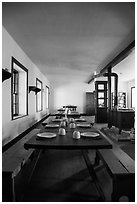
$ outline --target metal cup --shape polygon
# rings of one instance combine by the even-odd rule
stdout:
[[[75,123],[70,123],[70,129],[74,129],[76,127]]]
[[[66,125],[66,121],[61,121],[60,126],[61,127],[65,127]]]
[[[73,134],[73,138],[76,139],[80,139],[80,132],[78,131],[74,131]]]
[[[57,134],[64,136],[66,133],[65,129],[63,128],[59,128],[59,133]]]
[[[69,120],[70,124],[72,122],[74,122],[74,118],[70,118]]]

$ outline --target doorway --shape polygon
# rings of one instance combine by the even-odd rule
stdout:
[[[107,100],[108,102],[107,95],[107,81],[96,81],[95,84],[95,95],[96,101],[95,105],[96,103],[95,110],[95,119],[97,123],[107,123]]]
[[[86,114],[87,116],[91,116],[95,115],[95,92],[86,92]]]

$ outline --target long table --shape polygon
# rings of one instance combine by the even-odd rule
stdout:
[[[91,176],[94,182],[102,200],[104,200],[104,195],[102,190],[99,184],[96,174],[92,165],[89,160],[90,160],[88,156],[88,150],[106,149],[110,149],[112,148],[112,144],[102,135],[100,131],[91,126],[90,128],[76,127],[75,129],[71,129],[70,130],[69,125],[65,128],[66,130],[66,135],[62,136],[58,135],[58,129],[60,128],[46,128],[46,126],[42,128],[40,132],[49,132],[56,133],[57,136],[54,138],[47,138],[41,139],[36,136],[38,135],[35,135],[29,140],[24,144],[25,149],[30,149],[32,148],[41,150],[50,149],[58,149],[79,150],[77,149],[82,150],[82,153],[86,163]],[[86,138],[81,136],[81,138],[79,139],[74,139],[73,136],[73,131],[76,130],[80,131],[80,133],[87,132],[95,132],[99,133],[99,137],[95,138]]]
[[[35,135],[28,141],[24,144],[24,147],[27,149],[33,148],[38,149],[108,149],[112,148],[112,145],[105,139],[101,133],[99,133],[99,137],[97,138],[86,138],[81,136],[81,138],[79,139],[73,139],[72,135],[74,130],[68,130],[67,128],[66,133],[66,134],[67,135],[63,136],[58,135],[58,128],[46,128],[41,130],[41,134],[43,132],[52,132],[57,134],[57,137],[53,138],[47,138],[41,139],[36,136],[38,135]],[[75,130],[79,130],[81,133],[86,132],[99,132],[94,128],[76,128]]]
[[[80,116],[81,116],[79,112],[73,111],[69,112],[71,113],[67,113],[67,117],[70,118],[80,118]],[[56,117],[61,117],[59,118],[65,117],[65,112],[61,112],[59,111],[56,113],[55,114]]]

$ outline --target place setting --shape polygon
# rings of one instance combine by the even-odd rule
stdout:
[[[86,132],[82,132],[75,130],[72,135],[73,139],[87,138],[96,139],[101,139],[101,137],[99,133],[95,132],[88,132],[90,131]]]
[[[35,139],[39,140],[48,139],[54,138],[58,135],[56,133],[48,132],[42,132],[44,133],[39,133],[37,134],[37,138]]]
[[[59,128],[59,124],[50,123],[52,124],[48,124],[44,127],[47,128]]]
[[[99,133],[93,132],[82,132],[82,133],[79,131],[75,130],[73,133],[72,137],[74,138],[72,139],[88,138],[92,138],[95,139],[98,138],[96,139],[100,138],[100,137]]]
[[[77,123],[77,127],[84,128],[91,128],[91,124],[89,123]]]
[[[86,119],[84,118],[79,118],[75,119],[75,122],[86,122]]]
[[[81,135],[83,138],[88,138],[97,139],[101,139],[100,134],[96,132],[82,132]]]

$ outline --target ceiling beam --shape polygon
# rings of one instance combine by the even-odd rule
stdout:
[[[90,83],[96,78],[103,75],[108,69],[110,67],[112,68],[113,67],[119,63],[127,57],[132,51],[132,50],[135,46],[135,40],[133,41],[121,52],[111,61],[102,69],[101,70],[99,74],[96,74],[99,76],[94,75],[96,76],[92,75],[88,82],[88,84]]]

